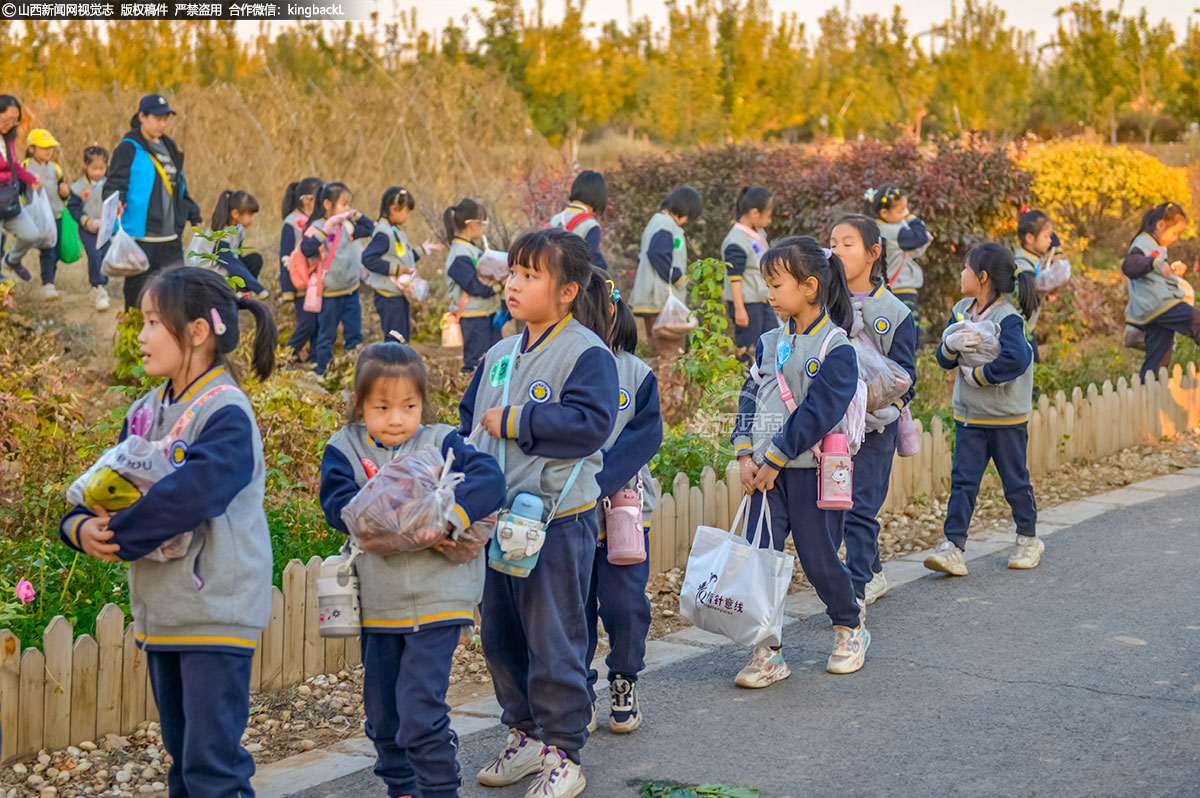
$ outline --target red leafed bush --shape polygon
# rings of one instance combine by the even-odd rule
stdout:
[[[927,286],[921,301],[938,316],[957,295],[962,258],[971,245],[1013,233],[1019,207],[1029,201],[1029,178],[1009,156],[1007,146],[968,136],[924,145],[907,139],[890,144],[866,141],[830,147],[737,145],[623,159],[619,168],[607,172],[611,205],[603,218],[606,255],[619,272],[634,269],[643,227],[668,192],[680,185],[690,184],[700,192],[706,206],[702,216],[685,227],[691,257],[720,256],[719,247],[732,222],[737,194],[743,185],[763,185],[776,193],[776,206],[770,238],[807,233],[825,242],[832,224],[844,213],[861,212],[865,188],[891,182],[907,192],[914,212],[924,219],[936,240],[923,259]],[[540,184],[528,192],[531,207]]]

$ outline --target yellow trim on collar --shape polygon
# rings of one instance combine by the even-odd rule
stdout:
[[[554,337],[558,334],[573,317],[573,314],[568,313],[543,339],[528,352],[533,352],[538,350],[548,343]]]
[[[885,283],[881,280],[872,292],[870,292],[868,296],[871,298],[875,298],[881,295],[884,289]]]
[[[200,378],[190,387],[185,392],[176,402],[188,401],[203,387],[217,377],[225,372],[224,367],[220,366],[211,371],[206,375]]]

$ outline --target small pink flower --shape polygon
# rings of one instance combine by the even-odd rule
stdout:
[[[15,589],[16,598],[22,602],[23,605],[33,601],[36,594],[33,585],[22,577],[18,582]]]

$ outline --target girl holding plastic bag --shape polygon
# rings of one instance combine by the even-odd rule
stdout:
[[[509,734],[506,746],[476,776],[484,786],[504,786],[538,773],[526,795],[544,798],[579,795],[586,783],[579,761],[593,710],[589,695],[585,611],[598,535],[596,505],[601,496],[596,477],[603,465],[602,448],[614,428],[620,389],[614,357],[607,344],[588,327],[597,311],[586,293],[594,274],[585,241],[566,230],[546,229],[523,234],[509,251],[510,274],[504,294],[513,318],[525,322],[525,330],[494,345],[479,366],[460,405],[461,432],[483,427],[478,446],[496,455],[507,480],[507,500],[501,518],[537,513],[524,529],[512,523],[503,558],[492,559],[485,581],[481,628],[484,653]],[[518,553],[537,560],[521,577],[506,565]]]
[[[909,378],[909,388],[891,404],[868,413],[866,435],[853,460],[853,506],[845,515],[846,562],[851,574],[856,597],[864,606],[873,602],[887,590],[878,547],[879,524],[876,516],[887,497],[891,472],[902,424],[912,424],[911,415],[902,420],[900,415],[914,396],[916,377],[917,328],[910,308],[887,289],[884,278],[885,243],[876,224],[864,215],[848,215],[833,227],[829,247],[843,262],[849,287],[854,297],[854,319],[850,337],[864,341],[870,353],[878,353],[902,368]]]
[[[1026,336],[1032,348],[1034,363],[1040,363],[1040,354],[1035,327],[1040,314],[1041,294],[1062,286],[1070,276],[1070,263],[1060,257],[1056,258],[1062,243],[1053,229],[1053,223],[1045,213],[1037,210],[1028,210],[1019,215],[1017,232],[1018,246],[1014,254],[1017,271],[1016,294],[1008,298],[1011,303],[1020,309],[1025,321]]]
[[[956,576],[968,575],[963,553],[982,477],[989,461],[994,462],[1016,525],[1017,546],[1009,561],[1009,569],[1029,569],[1037,566],[1045,545],[1036,536],[1037,510],[1026,462],[1028,435],[1027,425],[1032,409],[1033,375],[1032,351],[1024,334],[1024,321],[1020,311],[1004,298],[1015,289],[1016,265],[1011,252],[997,243],[984,243],[969,251],[961,276],[964,298],[954,306],[943,341],[935,353],[942,368],[958,371],[953,394],[955,441],[951,485],[944,527],[946,541],[923,562],[926,568]],[[998,324],[1000,353],[987,364],[975,366],[964,364],[949,331],[964,321],[984,321]]]
[[[423,301],[429,290],[429,284],[418,274],[416,266],[422,255],[443,249],[443,245],[427,240],[418,248],[411,245],[401,228],[415,206],[415,199],[407,189],[399,186],[390,186],[381,197],[380,214],[370,242],[363,253],[364,281],[374,292],[374,302],[385,338],[392,331],[396,331],[407,341],[410,337],[410,297],[417,302]]]
[[[186,423],[169,448],[169,460],[176,470],[155,483],[132,506],[112,514],[75,505],[60,522],[59,535],[69,547],[106,561],[127,560],[135,643],[146,652],[150,681],[161,718],[164,744],[174,761],[167,780],[171,794],[222,796],[252,793],[253,758],[239,744],[248,718],[251,664],[256,642],[269,620],[272,565],[271,540],[264,509],[265,465],[261,438],[252,407],[224,361],[239,342],[239,310],[250,311],[257,326],[253,349],[254,374],[263,381],[272,371],[278,334],[268,308],[250,299],[236,297],[222,277],[206,269],[180,268],[162,271],[146,283],[140,303],[144,321],[139,338],[146,374],[166,382],[133,403],[126,416],[121,437],[140,429],[149,440],[160,440],[183,419]],[[187,530],[195,532],[185,555],[165,562],[151,560],[145,555]]]
[[[355,559],[361,598],[366,732],[379,755],[375,772],[386,783],[389,795],[417,795],[439,798],[458,796],[457,737],[450,727],[446,697],[454,652],[463,626],[473,624],[475,608],[483,592],[484,562],[481,557],[459,565],[439,552],[455,547],[453,538],[497,509],[504,500],[504,477],[494,459],[468,445],[451,426],[424,423],[432,409],[427,400],[427,376],[421,357],[409,346],[394,339],[369,345],[357,358],[350,423],[331,438],[323,455],[320,491],[321,506],[329,525],[349,535],[343,512],[374,474],[394,459],[416,453],[423,447],[433,447],[444,457],[452,457],[452,468],[465,476],[454,490],[455,504],[445,524],[449,537],[432,548],[380,556],[368,548]]]
[[[637,321],[606,272],[597,266],[588,289],[596,306],[602,309],[593,330],[607,342],[615,355],[620,388],[616,423],[603,449],[603,466],[596,478],[603,499],[597,513],[601,529],[586,609],[589,638],[587,662],[593,661],[598,640],[598,618],[603,620],[610,647],[607,659],[610,706],[609,727],[615,733],[629,733],[641,726],[642,718],[637,692],[638,675],[644,668],[645,647],[651,620],[651,606],[645,592],[649,577],[648,542],[650,518],[658,499],[648,465],[662,443],[663,431],[658,384],[654,372],[636,355]],[[594,705],[598,672],[590,668],[588,683]],[[629,533],[636,535],[635,546],[630,546]],[[591,731],[596,725],[594,713]]]
[[[778,242],[762,258],[762,270],[768,286],[768,300],[784,324],[759,338],[754,366],[740,396],[738,417],[731,440],[737,454],[744,491],[754,494],[749,517],[756,518],[765,500],[772,520],[772,541],[761,541],[781,551],[790,530],[804,572],[825,604],[834,629],[835,645],[826,665],[829,673],[851,673],[861,669],[871,637],[862,623],[849,569],[837,556],[843,533],[844,511],[818,507],[819,467],[813,451],[829,434],[845,430],[845,417],[858,389],[858,369],[855,353],[843,331],[853,323],[852,298],[841,259],[809,237],[788,237]],[[737,685],[760,689],[791,675],[779,647],[758,646],[749,664],[736,676]]]
[[[637,271],[631,297],[631,304],[635,315],[643,318],[652,356],[659,356],[662,342],[655,330],[658,317],[671,296],[681,301],[685,298],[688,259],[684,227],[703,213],[703,204],[700,194],[689,185],[674,190],[664,198],[659,210],[648,223],[642,235]]]

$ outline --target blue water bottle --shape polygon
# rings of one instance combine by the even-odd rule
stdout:
[[[545,526],[542,522],[545,505],[541,497],[528,493],[521,493],[516,496],[510,509],[500,514],[495,532],[490,542],[488,552],[488,564],[494,570],[514,577],[528,577],[537,563],[545,534]],[[519,546],[532,539],[538,541],[532,554],[516,559],[505,559],[505,548],[512,549],[512,545],[502,545],[501,540],[510,541]]]

